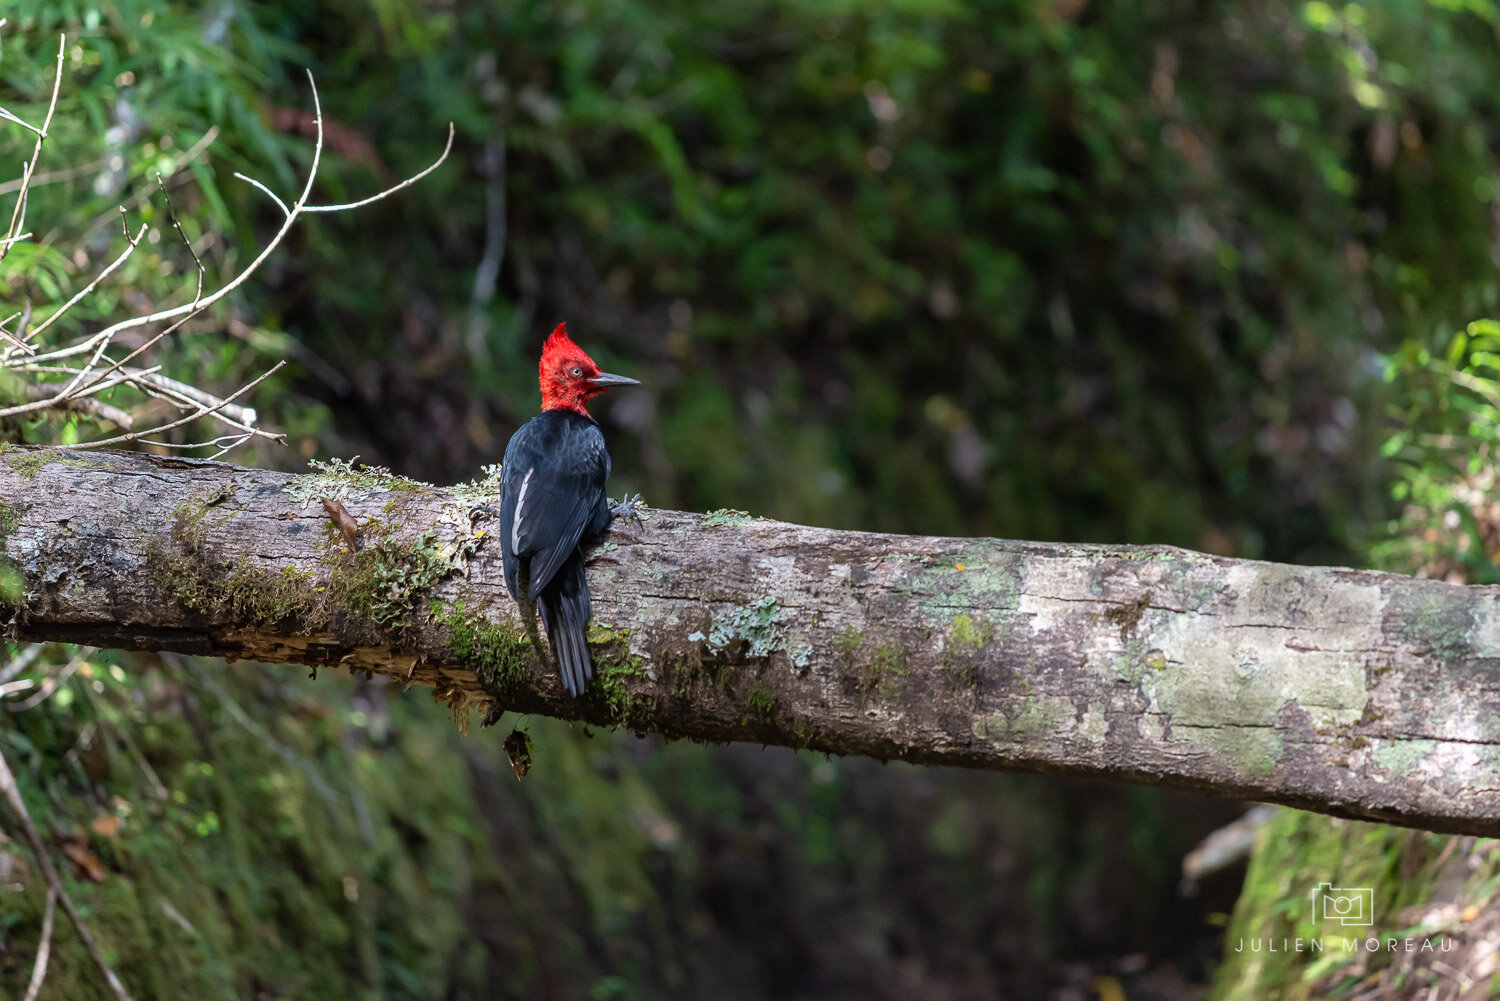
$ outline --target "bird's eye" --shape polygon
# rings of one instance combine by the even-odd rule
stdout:
[[[580,378],[583,374],[581,367],[575,365],[569,369],[569,375],[574,378]]]

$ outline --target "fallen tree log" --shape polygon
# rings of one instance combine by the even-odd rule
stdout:
[[[444,489],[338,465],[301,476],[179,458],[8,447],[0,457],[0,508],[8,630],[13,637],[372,671],[433,688],[464,726],[473,710],[515,710],[700,740],[749,741],[917,762],[1062,773],[1168,785],[1449,832],[1500,835],[1500,591],[1367,571],[1279,565],[1156,547],[1097,546],[891,535],[802,527],[724,511],[708,515],[652,510],[643,526],[618,526],[589,560],[596,624],[590,637],[598,676],[582,700],[565,696],[535,628],[507,597],[486,502],[495,480]]]

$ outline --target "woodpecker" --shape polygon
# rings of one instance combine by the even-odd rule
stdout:
[[[523,608],[536,601],[566,690],[576,698],[593,673],[585,638],[592,605],[583,565],[583,549],[605,534],[614,515],[630,516],[630,502],[612,508],[604,490],[612,466],[600,428],[586,410],[587,401],[614,386],[639,385],[638,380],[603,372],[567,335],[564,324],[559,324],[544,344],[539,365],[542,411],[515,432],[507,446],[502,463],[500,529],[505,581],[510,594]]]

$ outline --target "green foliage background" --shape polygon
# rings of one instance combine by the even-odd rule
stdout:
[[[639,375],[646,388],[602,401],[620,489],[642,490],[656,506],[721,507],[840,527],[1033,538],[1157,542],[1281,560],[1364,562],[1492,579],[1494,545],[1469,499],[1489,467],[1494,347],[1496,302],[1497,14],[1490,2],[1138,2],[643,3],[196,3],[11,1],[0,37],[0,104],[37,120],[61,30],[70,34],[59,119],[28,214],[39,236],[0,264],[3,316],[29,300],[43,316],[121,247],[116,205],[161,226],[158,169],[213,281],[235,274],[279,215],[235,170],[292,193],[309,161],[310,68],[331,127],[320,201],[357,198],[428,163],[455,122],[455,158],[420,185],[358,213],[309,220],[235,301],[179,336],[159,360],[178,377],[231,389],[279,357],[292,361],[253,401],[294,447],[239,453],[240,460],[294,466],[313,455],[354,455],[433,481],[468,479],[535,408],[534,352],[560,320],[609,369]],[[364,769],[385,791],[362,794],[381,845],[356,849],[358,901],[346,899],[340,861],[362,821],[301,794],[277,801],[304,829],[288,840],[242,779],[208,784],[189,766],[233,732],[179,667],[154,665],[145,677],[189,691],[195,742],[142,743],[160,708],[110,688],[89,716],[48,702],[0,733],[24,760],[36,805],[61,833],[128,800],[127,837],[167,837],[180,791],[193,803],[182,858],[227,875],[183,946],[140,884],[161,853],[142,841],[108,860],[140,893],[116,946],[136,986],[332,997],[286,949],[337,957],[320,975],[377,996],[699,996],[712,975],[692,947],[728,954],[774,924],[724,998],[892,990],[900,958],[914,954],[919,985],[979,978],[980,991],[1057,983],[1058,961],[1157,950],[1200,916],[1172,899],[1172,866],[1225,809],[1197,803],[1194,825],[1165,820],[1185,808],[1147,792],[898,770],[679,747],[642,756],[630,743],[535,725],[539,770],[515,791],[494,769],[495,742],[429,734],[441,715],[392,708],[401,737],[376,736],[345,688],[239,676],[232,690],[347,797]],[[166,235],[151,243],[71,321],[79,326],[192,296],[191,256]],[[135,740],[174,796],[149,810],[139,768],[80,776],[66,755],[89,729]],[[41,898],[34,884],[21,910],[0,899],[13,984],[24,980]],[[257,738],[234,768],[295,784],[307,773]],[[920,870],[893,899],[940,914],[937,937],[879,904],[903,870],[891,850]],[[96,431],[53,415],[9,428],[12,437],[50,441]],[[405,801],[423,772],[409,742],[464,795]],[[858,915],[822,954],[800,952],[837,902]],[[404,917],[421,913],[423,959],[402,960]],[[765,874],[774,893],[714,873],[718,865]],[[12,163],[30,151],[15,129],[0,141]],[[943,807],[891,827],[923,795]],[[814,980],[777,980],[764,970],[801,965]],[[981,870],[991,882],[949,912]],[[199,958],[156,971],[174,947]],[[213,127],[207,155],[179,161]],[[93,907],[115,915],[108,882]]]

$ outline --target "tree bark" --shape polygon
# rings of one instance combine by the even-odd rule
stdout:
[[[472,709],[517,710],[702,740],[741,740],[928,763],[1052,772],[1170,785],[1449,832],[1500,835],[1500,591],[1360,570],[1290,566],[1210,556],[1172,548],[1056,544],[878,534],[805,527],[725,513],[650,511],[644,525],[618,525],[590,559],[596,679],[583,699],[565,696],[534,624],[506,595],[484,484],[443,490],[368,471],[297,476],[203,461],[130,454],[7,448],[0,458],[0,518],[7,564],[1,577],[12,637],[346,668],[431,686],[464,726]],[[323,499],[347,509],[358,535],[352,551]]]

